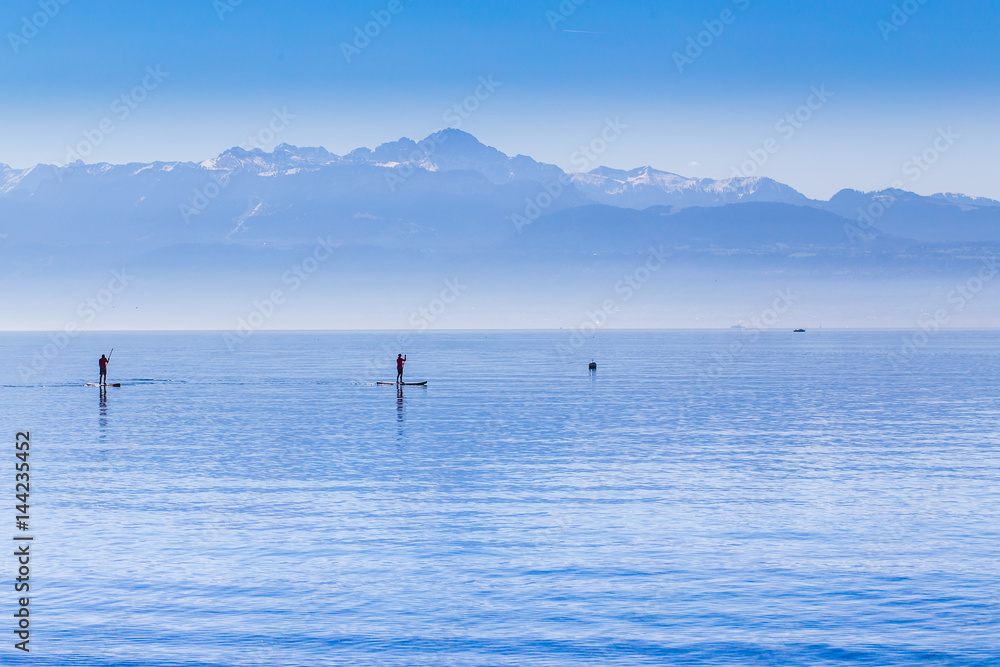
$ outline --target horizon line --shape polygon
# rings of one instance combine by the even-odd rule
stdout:
[[[910,327],[890,326],[865,327],[855,326],[828,326],[818,325],[814,327],[773,327],[765,328],[743,327],[733,325],[713,327],[640,327],[622,328],[610,327],[598,329],[593,331],[587,330],[588,335],[604,331],[625,332],[687,332],[708,331],[751,332],[768,333],[795,332],[796,328],[803,328],[807,331],[909,331],[922,330],[919,325]],[[582,330],[578,328],[448,328],[416,330],[407,328],[391,329],[257,329],[243,339],[248,339],[259,333],[400,333],[404,332],[416,335],[431,333],[471,333],[494,332],[498,333],[539,332],[578,332]],[[225,329],[96,329],[84,331],[77,331],[74,335],[82,334],[133,333],[205,333],[234,334],[235,330],[231,328]],[[0,329],[0,334],[39,334],[66,333],[61,329],[41,330],[37,329]],[[1000,331],[1000,325],[992,326],[942,327],[941,331]]]

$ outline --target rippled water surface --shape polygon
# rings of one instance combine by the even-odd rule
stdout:
[[[374,380],[393,380],[394,333],[257,333],[230,352],[220,334],[83,334],[48,361],[45,334],[0,334],[0,424],[12,444],[15,430],[31,430],[32,664],[410,665],[871,664],[997,664],[1000,660],[1000,434],[1000,332],[939,332],[899,364],[888,357],[901,349],[901,332],[771,332],[758,337],[726,332],[602,332],[565,356],[556,351],[573,345],[564,332],[418,334],[407,345],[407,380],[429,380],[428,387],[378,387]],[[97,356],[115,347],[106,398],[94,386]],[[9,612],[1,662],[17,661]],[[16,533],[12,500],[7,510],[8,539]],[[13,579],[15,560],[7,554],[2,577]],[[2,606],[12,611],[16,597],[9,586]],[[5,488],[13,490],[13,445]]]

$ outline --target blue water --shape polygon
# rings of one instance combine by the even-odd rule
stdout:
[[[901,346],[901,332],[769,332],[755,340],[742,332],[602,332],[564,359],[555,349],[569,342],[564,332],[415,334],[407,349],[407,380],[430,380],[427,388],[374,387],[374,379],[393,380],[394,335],[385,333],[257,333],[230,352],[220,334],[83,334],[27,378],[20,375],[49,340],[38,334],[0,334],[0,427],[12,443],[15,430],[31,429],[32,638],[29,658],[12,649],[14,593],[4,586],[0,662],[48,665],[328,665],[997,664],[1000,660],[1000,332],[938,332],[901,365],[888,357]],[[109,378],[126,386],[102,392],[82,384],[96,379],[96,358],[114,346]],[[1,576],[12,579],[15,559],[6,555]],[[14,536],[14,509],[8,506],[7,537]]]

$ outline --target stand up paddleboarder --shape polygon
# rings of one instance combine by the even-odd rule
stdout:
[[[406,360],[406,356],[399,354],[396,359],[397,371],[397,376],[396,380],[397,384],[402,384],[403,380],[403,374],[404,364]]]
[[[99,361],[100,376],[99,377],[99,385],[106,386],[107,365],[110,360],[110,355],[106,358],[103,354]],[[113,349],[112,352],[113,355]]]

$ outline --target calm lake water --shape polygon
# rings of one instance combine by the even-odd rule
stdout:
[[[755,339],[744,332],[602,332],[565,358],[555,350],[569,342],[565,332],[414,334],[407,347],[406,379],[430,381],[428,387],[377,387],[374,379],[393,380],[394,333],[258,333],[231,352],[220,334],[83,334],[40,368],[46,334],[0,334],[0,424],[12,444],[16,430],[31,430],[32,637],[30,657],[13,650],[14,592],[6,586],[0,662],[48,665],[291,665],[998,664],[1000,654],[1000,332],[939,332],[901,364],[888,357],[901,348],[902,332],[769,332]],[[109,379],[126,384],[102,394],[83,382],[96,380],[98,356],[114,347]],[[8,499],[6,540],[15,535],[13,500]],[[13,496],[13,446],[4,484]],[[7,553],[2,577],[12,580],[16,565]]]

